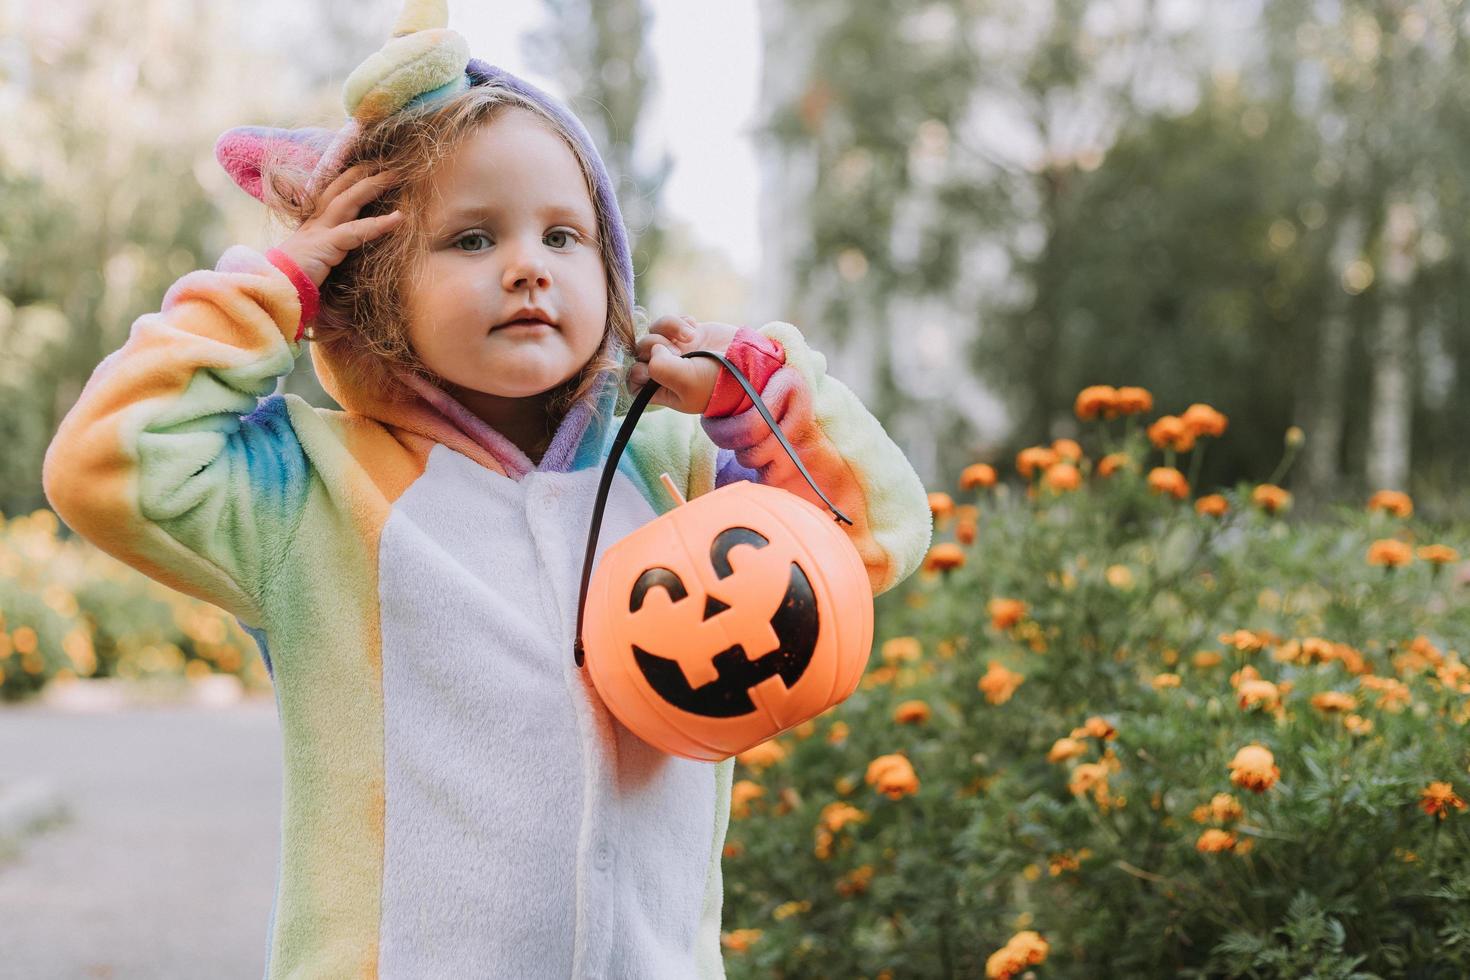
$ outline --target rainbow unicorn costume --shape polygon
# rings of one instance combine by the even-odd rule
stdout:
[[[212,269],[187,273],[166,292],[160,312],[138,318],[125,344],[99,364],[49,446],[42,480],[56,512],[81,536],[167,585],[225,608],[255,637],[272,675],[284,743],[283,845],[268,938],[267,978],[436,977],[721,978],[721,868],[734,759],[710,765],[660,753],[633,736],[607,711],[571,655],[582,554],[622,378],[612,370],[561,422],[545,455],[535,462],[439,388],[421,383],[409,399],[351,385],[342,366],[311,344],[314,367],[340,413],[272,392],[300,355],[314,288],[257,251],[236,245]],[[726,354],[751,379],[817,482],[854,524],[846,528],[879,594],[917,569],[932,529],[924,487],[898,447],[789,322],[739,332]],[[221,137],[216,154],[239,184],[259,196],[263,153],[282,144],[315,160],[323,180],[361,126],[472,85],[506,85],[565,117],[598,167],[596,192],[617,230],[609,247],[632,297],[632,263],[611,183],[583,126],[546,94],[468,55],[440,0],[410,0],[392,40],[347,81],[348,124],[340,131],[237,129]],[[668,472],[688,499],[745,478],[816,498],[727,371],[702,417],[662,409],[646,413],[617,467],[597,551],[674,506],[658,477]]]

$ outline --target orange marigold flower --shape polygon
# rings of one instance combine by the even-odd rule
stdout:
[[[1192,663],[1196,668],[1205,669],[1211,668],[1219,665],[1222,661],[1222,657],[1219,652],[1211,650],[1202,650],[1195,653],[1192,658]]]
[[[1428,815],[1437,816],[1441,820],[1445,819],[1451,809],[1464,810],[1467,806],[1466,802],[1455,793],[1451,783],[1443,781],[1432,782],[1421,792],[1421,807]]]
[[[1086,750],[1085,744],[1077,739],[1070,737],[1064,737],[1057,740],[1049,751],[1047,757],[1047,761],[1053,763],[1063,762],[1084,754]]]
[[[961,544],[967,546],[973,544],[978,534],[978,526],[974,520],[961,518],[956,524],[955,533],[956,540]]]
[[[984,463],[975,463],[964,468],[961,473],[959,484],[961,490],[969,490],[993,486],[997,478],[996,471],[991,465]]]
[[[1102,414],[1108,419],[1117,416],[1116,405],[1118,391],[1111,385],[1097,385],[1084,388],[1076,397],[1073,410],[1080,420],[1090,420]]]
[[[1227,498],[1220,494],[1210,494],[1197,499],[1195,505],[1197,513],[1208,516],[1223,516],[1230,510]]]
[[[1147,435],[1151,443],[1159,449],[1172,449],[1178,452],[1187,452],[1193,448],[1195,440],[1194,432],[1178,417],[1173,415],[1163,415],[1147,428]]]
[[[1044,962],[1049,951],[1049,944],[1035,931],[1026,931],[1017,934],[1003,947],[989,956],[986,963],[986,977],[992,980],[1010,980],[1030,966]]]
[[[932,572],[936,571],[945,572],[965,565],[965,552],[957,544],[945,542],[932,546],[925,559],[924,570]]]
[[[1328,691],[1314,695],[1310,700],[1311,706],[1325,713],[1349,711],[1353,710],[1357,703],[1354,697],[1346,693],[1334,691]]]
[[[1192,812],[1192,817],[1196,822],[1203,823],[1213,820],[1219,823],[1229,823],[1239,820],[1243,815],[1243,808],[1233,795],[1226,793],[1217,793],[1212,798],[1210,802],[1195,808]]]
[[[1178,688],[1181,684],[1181,679],[1180,675],[1173,673],[1161,673],[1152,678],[1151,685],[1155,690],[1162,690],[1170,688]]]
[[[1115,452],[1106,455],[1100,459],[1095,470],[1100,477],[1106,478],[1111,476],[1118,470],[1131,465],[1131,458],[1127,453]]]
[[[1114,405],[1119,414],[1137,414],[1152,411],[1154,403],[1152,394],[1145,388],[1133,386],[1118,387]]]
[[[869,887],[874,871],[872,865],[863,865],[844,875],[835,885],[837,892],[844,897],[850,897],[865,893]]]
[[[997,661],[989,660],[986,674],[978,682],[978,689],[984,693],[988,702],[997,705],[1007,702],[1024,681],[1025,676],[1008,669]]]
[[[819,817],[821,824],[832,833],[839,832],[849,823],[866,821],[866,813],[846,802],[836,801],[825,806],[822,810]]]
[[[1377,692],[1376,706],[1396,713],[1411,701],[1411,693],[1407,685],[1395,678],[1387,678],[1369,674],[1360,677],[1359,683],[1361,687]]]
[[[895,800],[918,791],[919,781],[908,759],[901,754],[890,754],[876,758],[869,764],[865,778],[866,783],[874,786],[875,791]]]
[[[1216,853],[1230,850],[1234,848],[1238,838],[1235,833],[1216,828],[1211,828],[1202,832],[1196,844],[1196,849],[1202,853]]]
[[[739,858],[744,852],[744,845],[738,841],[728,841],[725,845],[722,852],[723,857],[728,858]]]
[[[1280,777],[1280,771],[1274,762],[1274,757],[1270,750],[1258,744],[1251,744],[1240,748],[1227,767],[1231,770],[1231,780],[1233,784],[1259,793],[1271,788]]]
[[[916,637],[911,635],[891,638],[883,643],[881,649],[881,657],[887,663],[911,662],[920,659],[922,652],[921,641]]]
[[[1094,763],[1080,763],[1073,768],[1068,787],[1070,792],[1079,796],[1093,791],[1100,803],[1105,803],[1108,797],[1107,784],[1109,769],[1107,764],[1100,762]]]
[[[1019,622],[1028,610],[1028,605],[1023,600],[996,597],[987,602],[987,610],[991,617],[991,625],[998,630],[1005,630]]]
[[[1246,665],[1230,675],[1230,683],[1232,687],[1238,689],[1242,683],[1261,679],[1259,672],[1253,665]]]
[[[1016,460],[1016,466],[1020,475],[1029,479],[1035,471],[1039,470],[1043,471],[1058,462],[1057,455],[1050,447],[1033,447],[1024,448],[1018,454]]]
[[[1262,484],[1255,487],[1252,493],[1252,503],[1271,514],[1290,508],[1292,495],[1281,487],[1270,484]]]
[[[1366,556],[1367,563],[1371,565],[1380,565],[1388,567],[1399,567],[1407,564],[1413,559],[1412,550],[1408,544],[1395,539],[1378,539],[1371,544]]]
[[[1243,709],[1260,708],[1267,711],[1274,711],[1280,704],[1277,685],[1269,681],[1258,679],[1244,680],[1238,687],[1238,704]]]
[[[1096,738],[1106,741],[1115,739],[1117,735],[1117,729],[1110,723],[1097,715],[1088,718],[1084,725],[1074,728],[1070,734],[1071,738],[1080,738],[1089,737]]]
[[[1372,731],[1374,723],[1370,719],[1366,719],[1356,714],[1348,714],[1343,719],[1343,723],[1346,730],[1353,735],[1367,735]]]
[[[1081,446],[1074,440],[1066,438],[1060,438],[1053,441],[1051,448],[1060,459],[1067,460],[1075,463],[1082,459],[1083,453]]]
[[[931,709],[924,700],[909,700],[898,705],[894,714],[894,722],[901,724],[915,724],[927,722],[931,716]]]
[[[1052,489],[1060,492],[1077,489],[1081,483],[1081,475],[1076,466],[1069,462],[1059,462],[1046,469],[1044,476],[1044,483]]]
[[[1380,490],[1371,495],[1366,507],[1367,511],[1381,510],[1401,518],[1407,518],[1413,514],[1413,506],[1411,498],[1405,493],[1392,490]]]
[[[749,805],[753,800],[763,797],[765,793],[765,788],[750,780],[741,779],[735,782],[731,789],[731,817],[737,819],[743,819],[749,815]]]
[[[1157,467],[1152,469],[1148,475],[1147,482],[1149,489],[1156,493],[1173,495],[1177,499],[1183,499],[1188,496],[1189,486],[1186,478],[1180,471],[1171,467]]]
[[[760,771],[785,758],[787,754],[785,746],[774,738],[758,744],[736,755],[738,762],[756,771]]]
[[[1417,549],[1417,556],[1422,560],[1441,565],[1457,561],[1460,557],[1458,551],[1442,544],[1430,544]]]
[[[1243,652],[1257,652],[1269,644],[1271,638],[1268,634],[1241,629],[1229,632],[1225,632],[1218,635],[1219,642]]]
[[[757,929],[739,929],[728,932],[721,933],[721,943],[724,948],[737,953],[746,952],[750,946],[760,939],[763,934],[763,930]]]
[[[941,520],[950,516],[954,510],[954,503],[952,497],[946,492],[931,492],[927,494],[929,508],[934,517]]]
[[[835,721],[831,726],[826,737],[827,741],[831,744],[840,744],[849,736],[849,727],[844,721]]]
[[[1229,422],[1227,417],[1209,405],[1202,403],[1194,403],[1189,406],[1181,416],[1183,424],[1197,436],[1220,437],[1225,431]]]

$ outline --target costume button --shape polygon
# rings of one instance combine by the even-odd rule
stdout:
[[[613,855],[611,846],[606,840],[602,840],[597,845],[595,852],[595,866],[600,870],[606,871],[611,866]]]

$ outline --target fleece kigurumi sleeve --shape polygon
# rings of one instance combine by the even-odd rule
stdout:
[[[256,410],[259,398],[270,394],[303,348],[299,336],[305,295],[285,272],[255,250],[237,246],[225,251],[215,269],[185,274],[168,290],[160,312],[139,317],[126,343],[98,365],[50,444],[42,470],[45,493],[59,515],[74,530],[119,559],[174,588],[220,606],[249,625],[261,626],[263,588],[300,512],[307,482],[305,456],[284,411]]]
[[[918,568],[931,542],[932,520],[925,488],[900,448],[848,387],[826,374],[826,357],[809,347],[799,330],[787,322],[766,323],[749,342],[747,361],[765,381],[747,375],[815,481],[832,503],[855,523],[843,526],[864,561],[875,596],[893,587]],[[736,382],[724,372],[700,424],[714,445],[733,453],[733,461],[725,457],[715,484],[726,482],[725,472],[740,468],[754,472],[757,482],[786,489],[826,510],[756,407],[744,396],[736,407],[725,393]]]

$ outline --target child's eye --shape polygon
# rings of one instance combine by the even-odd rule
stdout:
[[[479,232],[473,232],[465,235],[456,240],[455,245],[460,247],[464,242],[478,239],[483,240],[487,243],[485,247],[488,249],[489,237],[483,233]],[[471,248],[462,250],[473,253],[484,250],[483,248]]]
[[[567,240],[567,245],[569,246],[576,243],[581,237],[576,231],[568,228],[558,228],[551,231],[546,235],[549,240],[558,235]]]

